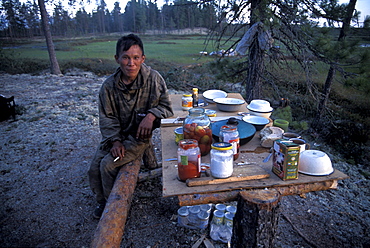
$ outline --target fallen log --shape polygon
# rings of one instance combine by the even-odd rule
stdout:
[[[133,194],[136,186],[141,164],[141,160],[136,160],[124,166],[120,170],[104,210],[101,218],[95,231],[92,243],[90,248],[102,248],[106,247],[113,248],[119,248],[124,231],[126,221],[129,211]]]

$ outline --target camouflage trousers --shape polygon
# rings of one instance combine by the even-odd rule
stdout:
[[[136,141],[133,137],[129,136],[129,138],[122,142],[125,148],[125,156],[120,160],[114,162],[114,158],[109,151],[104,150],[99,147],[96,152],[93,159],[88,172],[89,180],[91,189],[96,196],[97,203],[102,203],[106,202],[113,187],[114,183],[119,171],[122,166],[129,166],[132,164],[131,162],[137,159],[141,159],[143,154],[146,149],[150,144],[150,140],[144,141]]]

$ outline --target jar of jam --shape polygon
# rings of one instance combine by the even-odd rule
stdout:
[[[209,117],[205,114],[205,110],[201,108],[193,108],[189,110],[189,115],[185,118],[183,126],[183,131],[184,139],[193,139],[197,140],[202,156],[206,155],[210,152],[211,148],[212,140],[212,130],[210,126],[211,122]]]
[[[211,175],[216,178],[227,178],[231,176],[233,172],[233,157],[232,146],[230,143],[222,142],[219,142],[212,144],[211,156],[211,160],[210,167]]]
[[[226,142],[232,144],[233,158],[235,161],[239,156],[240,142],[239,133],[236,125],[225,125],[220,128],[220,138],[222,142]]]
[[[178,159],[178,176],[181,181],[185,181],[190,178],[196,178],[200,177],[201,173],[200,150],[198,146],[198,142],[196,140],[192,139],[185,139],[179,141],[178,152],[177,151]]]

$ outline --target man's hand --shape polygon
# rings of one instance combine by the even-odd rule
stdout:
[[[125,148],[121,142],[119,141],[115,141],[114,143],[113,141],[113,146],[110,151],[113,157],[114,158],[119,157],[120,159],[118,160],[122,160],[122,159],[124,156],[125,152]]]
[[[146,139],[150,138],[152,133],[153,123],[156,118],[152,113],[148,113],[144,118],[139,125],[136,136],[137,139],[141,138],[142,139]]]

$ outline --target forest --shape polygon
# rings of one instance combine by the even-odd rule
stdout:
[[[160,10],[156,2],[137,0],[129,1],[126,6],[121,6],[119,2],[115,2],[115,6],[110,13],[104,1],[102,0],[95,10],[89,13],[83,7],[74,13],[64,7],[61,2],[55,4],[52,13],[48,13],[50,22],[51,31],[54,36],[64,36],[66,37],[90,34],[97,34],[121,32],[133,32],[140,33],[149,30],[158,30],[165,31],[177,29],[191,28],[196,28],[200,27],[212,29],[217,23],[216,7],[210,3],[205,3],[201,5],[196,2],[185,0],[175,0],[173,4],[164,4]],[[2,0],[2,12],[0,26],[0,35],[4,37],[18,38],[23,37],[33,37],[43,35],[39,6],[35,1],[23,3],[18,0]]]

